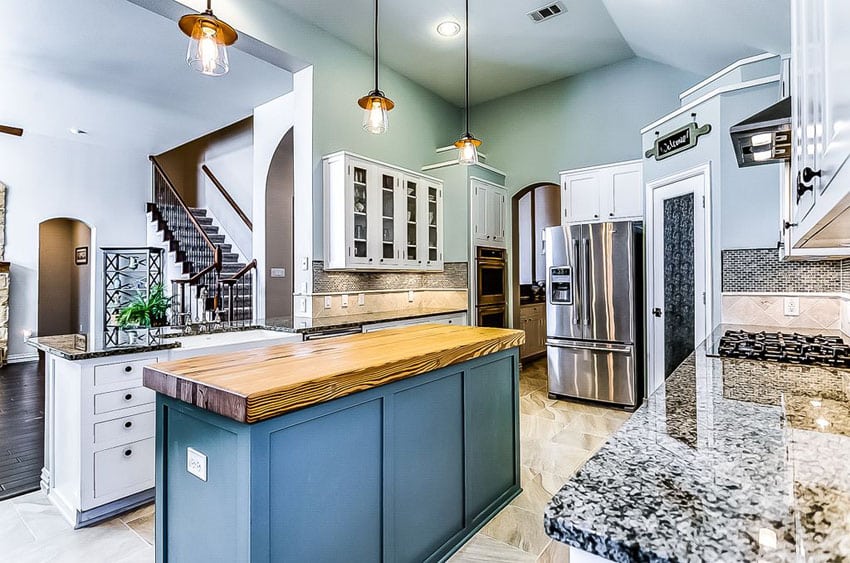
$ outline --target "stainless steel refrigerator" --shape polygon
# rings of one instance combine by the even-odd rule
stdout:
[[[591,400],[629,408],[635,408],[643,399],[643,228],[641,222],[625,221],[545,228],[545,250],[547,270],[546,300],[547,318],[548,391],[550,396]]]

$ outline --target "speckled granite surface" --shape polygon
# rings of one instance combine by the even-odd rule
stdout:
[[[703,344],[553,498],[544,514],[546,532],[555,539],[614,561],[766,561],[850,561],[850,371],[709,357]]]
[[[40,350],[68,360],[76,361],[118,355],[148,352],[176,348],[180,347],[180,343],[175,340],[165,341],[155,345],[132,345],[116,347],[99,347],[89,342],[84,350],[76,347],[74,335],[58,335],[51,336],[32,337],[26,340],[26,343]]]

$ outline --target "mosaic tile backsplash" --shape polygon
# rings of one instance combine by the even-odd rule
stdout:
[[[367,272],[325,271],[323,261],[313,261],[313,294],[371,291],[385,291],[415,289],[468,289],[468,262],[445,262],[443,272]]]
[[[841,261],[831,260],[812,262],[780,262],[777,249],[737,249],[722,251],[722,292],[787,293],[827,293],[850,292],[850,259]]]

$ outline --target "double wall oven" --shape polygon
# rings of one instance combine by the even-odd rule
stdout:
[[[504,249],[477,247],[476,252],[476,281],[477,285],[476,302],[476,310],[477,326],[507,328],[507,267]]]

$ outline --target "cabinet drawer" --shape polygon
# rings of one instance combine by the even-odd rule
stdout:
[[[94,413],[99,414],[114,411],[119,409],[131,407],[155,402],[155,391],[144,387],[134,387],[129,389],[114,391],[95,395],[94,402]]]
[[[153,437],[155,433],[155,414],[153,410],[149,412],[123,417],[94,424],[94,442],[96,447],[117,443],[127,443]]]
[[[104,497],[136,486],[143,490],[153,486],[155,465],[155,438],[142,440],[94,453],[94,498]]]
[[[118,383],[126,383],[129,385],[136,385],[141,382],[142,372],[143,366],[152,364],[157,362],[155,358],[148,359],[94,366],[94,384],[97,386]]]

